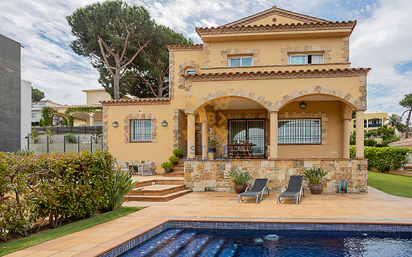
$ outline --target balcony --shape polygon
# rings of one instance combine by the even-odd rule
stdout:
[[[369,128],[374,127],[379,127],[383,125],[381,124],[368,124],[368,126]],[[365,126],[366,128],[366,125]]]

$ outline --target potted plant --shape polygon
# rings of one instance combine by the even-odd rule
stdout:
[[[210,132],[209,141],[209,148],[212,149],[213,152],[216,152],[216,146],[218,143],[217,138],[216,140],[215,132],[213,131]]]
[[[321,194],[321,193],[323,189],[323,183],[324,181],[328,181],[330,179],[326,179],[326,175],[330,172],[328,171],[322,171],[320,167],[317,168],[313,167],[314,168],[307,169],[304,173],[305,179],[306,177],[309,181],[310,185],[309,187],[312,194]]]
[[[181,158],[183,156],[183,152],[184,153],[182,149],[178,148],[177,148],[173,150],[173,153],[176,157]]]
[[[173,163],[173,165],[177,164],[179,160],[179,158],[175,156],[171,155],[173,156],[170,156],[168,160],[172,163]]]
[[[238,168],[229,172],[230,179],[235,185],[234,187],[237,194],[244,193],[247,187],[247,182],[251,180],[252,179],[252,175],[247,171],[242,172]]]
[[[161,169],[162,167],[165,171],[165,173],[167,173],[171,172],[172,169],[174,165],[170,162],[165,162],[161,164]]]

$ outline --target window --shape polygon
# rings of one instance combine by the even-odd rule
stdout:
[[[317,64],[324,63],[324,58],[323,54],[298,54],[294,55],[290,55],[289,58],[289,64]]]
[[[152,139],[152,135],[151,120],[135,120],[131,121],[131,141],[149,141],[149,143]]]
[[[32,118],[36,118],[37,114],[36,116],[36,113],[32,113],[31,116]]]
[[[279,119],[278,124],[278,144],[321,144],[321,119]]]
[[[195,74],[195,69],[191,68],[187,68],[189,69],[186,69],[185,74]]]
[[[251,56],[245,56],[243,57],[239,56],[237,57],[229,57],[229,67],[249,66],[253,66],[253,57]]]

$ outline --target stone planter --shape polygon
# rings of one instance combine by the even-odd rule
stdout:
[[[323,189],[323,184],[311,184],[309,187],[312,194],[321,194],[321,193]]]
[[[235,185],[234,187],[237,194],[239,194],[245,192],[245,191],[247,187],[247,185]]]
[[[172,168],[164,168],[165,173],[170,173],[172,170]]]

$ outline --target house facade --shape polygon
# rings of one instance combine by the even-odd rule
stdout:
[[[387,113],[365,113],[364,116],[363,129],[364,127],[364,136],[367,132],[371,132],[375,131],[384,124],[388,116]],[[357,131],[356,130],[356,118],[352,119],[350,124],[351,132]],[[380,142],[381,144],[382,140],[379,136],[379,138],[375,138],[375,139],[379,144]]]
[[[350,123],[352,110],[356,110],[356,120],[363,121],[367,103],[367,74],[370,68],[351,68],[349,57],[349,38],[357,21],[332,22],[274,7],[265,11],[216,28],[195,28],[204,44],[169,46],[169,98],[136,99],[103,101],[104,144],[112,154],[120,160],[154,161],[157,174],[163,172],[159,165],[166,161],[175,148],[184,148],[187,157],[184,174],[186,187],[199,191],[230,191],[234,187],[228,179],[228,172],[234,169],[249,170],[254,178],[269,178],[268,188],[276,191],[285,186],[291,175],[303,174],[304,170],[311,167],[320,167],[324,170],[330,170],[329,179],[324,185],[325,191],[335,191],[338,178],[348,179],[349,190],[353,192],[367,192],[367,161],[363,157],[363,137],[358,137],[356,159],[350,159],[349,152]],[[218,142],[214,150],[209,151],[210,135]],[[244,149],[235,148],[243,144],[248,144],[247,155],[240,155]],[[363,133],[362,126],[357,133]]]

